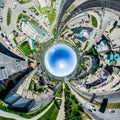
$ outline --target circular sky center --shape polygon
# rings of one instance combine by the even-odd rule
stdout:
[[[44,60],[46,69],[53,75],[57,77],[64,77],[69,75],[75,70],[77,63],[77,56],[75,52],[70,46],[62,44],[58,44],[56,45],[55,45],[48,49],[45,55],[45,59]]]

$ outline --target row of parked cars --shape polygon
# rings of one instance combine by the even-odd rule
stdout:
[[[2,3],[0,3],[0,9],[3,9],[4,8],[4,4]],[[0,16],[0,22],[4,21],[3,20],[2,16]]]

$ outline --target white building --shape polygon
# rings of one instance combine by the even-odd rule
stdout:
[[[51,4],[51,0],[38,0],[39,3],[42,8],[48,6],[52,5]]]
[[[97,52],[101,52],[108,51],[110,50],[109,45],[108,45],[106,40],[102,40],[100,43],[95,46],[95,50],[96,48]]]
[[[21,30],[26,34],[32,39],[36,40],[40,42],[40,40],[41,40],[48,35],[47,34],[47,33],[39,27],[36,25],[26,20],[22,20],[20,26]]]

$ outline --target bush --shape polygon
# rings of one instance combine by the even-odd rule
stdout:
[[[74,101],[75,99],[75,95],[72,95],[71,97]]]
[[[83,108],[81,103],[79,106],[78,104],[78,110],[82,111],[83,113]]]
[[[9,26],[11,22],[11,19],[12,11],[9,7],[8,9],[7,18],[7,25]]]
[[[97,19],[93,16],[91,16],[92,25],[95,27],[97,27]]]

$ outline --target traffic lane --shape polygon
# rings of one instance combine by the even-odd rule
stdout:
[[[118,111],[114,110],[117,112],[110,114],[112,113],[108,110],[110,109],[106,109],[104,113],[102,113],[99,111],[100,107],[101,106],[94,105],[95,106],[96,110],[97,111],[93,111],[92,109],[92,113],[93,113],[97,116],[105,120],[110,120],[116,118],[116,120],[119,120],[120,112],[120,110],[116,110]],[[92,104],[89,102],[85,100],[78,95],[78,93],[77,93],[73,90],[74,89],[70,87],[69,84],[68,82],[68,85],[71,91],[76,97],[80,103],[82,103],[85,107],[85,103],[89,104],[88,105],[87,107],[86,105],[87,109],[90,109],[90,105],[91,106],[94,104]]]
[[[75,13],[80,10],[82,11],[89,8],[98,7],[105,7],[113,9],[117,11],[120,11],[120,0],[118,1],[113,0],[109,1],[109,5],[106,1],[102,1],[101,3],[101,0],[92,1],[92,3],[90,0],[86,2],[85,2],[82,4],[76,7],[70,14],[71,15],[67,15],[69,16],[65,19],[64,23],[66,24],[67,22],[68,21],[72,18]]]

